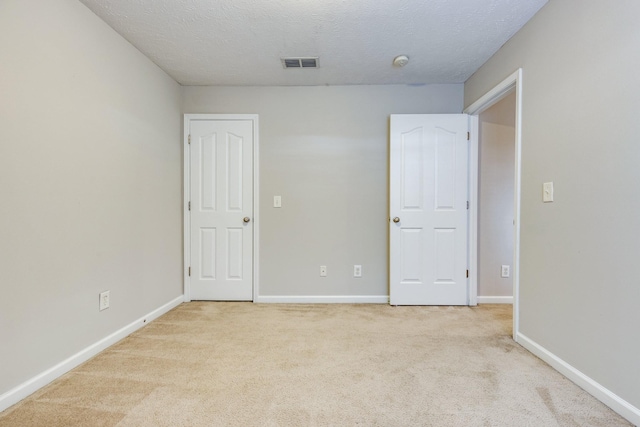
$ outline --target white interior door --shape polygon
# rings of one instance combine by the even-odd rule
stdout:
[[[468,286],[467,282],[468,256],[468,116],[463,114],[449,115],[391,115],[390,127],[390,304],[395,305],[468,305]]]
[[[252,120],[224,120],[210,119],[196,120],[192,119],[188,121],[190,144],[189,154],[190,182],[190,291],[192,300],[252,300],[253,294],[252,265],[253,261],[253,149],[254,137]]]

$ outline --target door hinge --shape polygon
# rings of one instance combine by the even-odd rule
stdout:
[[[469,270],[466,270],[466,277],[469,278]]]
[[[467,140],[470,140],[470,132],[467,132]]]
[[[466,205],[467,211],[470,207],[470,202],[468,201],[467,200]]]
[[[191,136],[189,133],[188,138],[188,144],[192,143],[191,142]]]
[[[188,276],[191,276],[191,267],[188,267]]]
[[[190,212],[191,208],[191,203],[189,200],[188,205],[188,209]]]

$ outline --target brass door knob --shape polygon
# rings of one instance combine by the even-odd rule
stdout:
[[[243,220],[244,223],[246,223],[250,222],[250,218],[248,217],[244,217]]]
[[[400,222],[400,218],[398,217],[394,217],[393,220],[394,223],[396,223]]]

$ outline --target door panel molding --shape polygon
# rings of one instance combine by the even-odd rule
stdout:
[[[190,146],[189,135],[192,121],[214,120],[231,121],[251,121],[253,136],[252,163],[253,173],[252,183],[253,187],[252,194],[253,211],[251,221],[253,229],[252,243],[252,278],[253,286],[252,297],[253,301],[257,301],[259,293],[259,228],[260,224],[259,207],[259,116],[255,114],[184,114],[183,129],[183,236],[184,268],[183,281],[185,302],[191,301],[191,278],[198,273],[191,266],[191,242],[190,203],[190,195],[191,191],[190,184]],[[212,145],[227,144],[228,141],[212,141]],[[209,195],[213,202],[211,208],[215,210],[215,194]],[[214,157],[216,152],[215,147],[210,147]],[[212,274],[217,274],[215,266]],[[221,230],[214,230],[215,234]]]

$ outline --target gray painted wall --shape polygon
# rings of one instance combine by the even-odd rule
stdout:
[[[462,111],[463,85],[396,86],[276,87],[184,87],[184,113],[258,113],[260,117],[260,293],[267,296],[388,296],[388,116],[393,113],[458,113]],[[362,264],[363,278],[353,278],[353,264]],[[282,196],[282,209],[272,208],[274,194]],[[326,265],[329,273],[324,279],[319,276],[319,265]]]
[[[513,279],[511,273],[509,278],[501,278],[501,265],[508,265],[513,268],[514,208],[515,129],[515,111],[516,105],[515,92],[508,96],[479,115],[479,186],[478,195],[479,199],[478,212],[478,296],[513,296]]]
[[[478,71],[465,83],[465,105],[469,105],[519,67],[523,67],[522,118],[522,210],[521,219],[520,332],[635,406],[640,408],[640,342],[638,338],[640,287],[636,272],[640,250],[640,200],[638,188],[640,181],[640,121],[637,117],[640,106],[640,88],[636,78],[640,65],[640,27],[637,22],[640,4],[637,0],[620,0],[616,2],[552,0]],[[542,182],[555,182],[555,203],[542,203]]]
[[[3,0],[0,4],[0,256],[0,340],[0,395],[182,294],[181,229],[181,87],[76,0]],[[98,292],[111,290],[111,308],[98,312]]]

